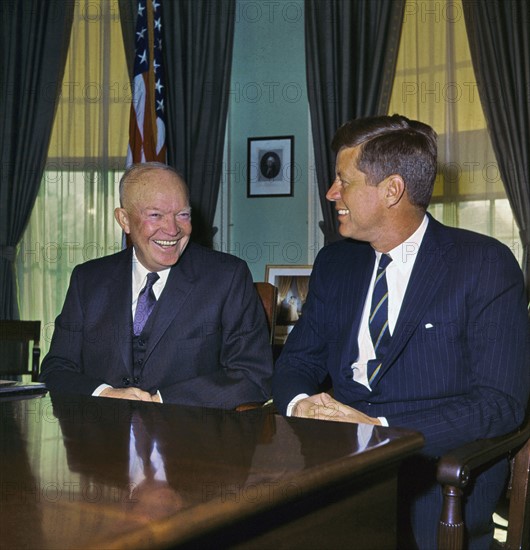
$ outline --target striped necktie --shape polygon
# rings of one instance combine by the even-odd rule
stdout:
[[[373,290],[369,321],[369,327],[370,333],[374,347],[376,358],[368,361],[367,369],[368,381],[371,384],[379,372],[383,358],[386,352],[391,338],[388,326],[388,290],[386,276],[386,269],[392,260],[390,256],[382,253],[379,263]]]

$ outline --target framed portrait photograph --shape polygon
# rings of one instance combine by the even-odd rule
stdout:
[[[274,344],[283,344],[294,326],[302,314],[302,308],[306,300],[309,284],[309,280],[312,269],[312,265],[266,265],[265,281],[275,285],[278,289],[277,311]]]
[[[293,196],[294,164],[294,136],[281,136],[279,137],[260,137],[248,138],[247,149],[247,197],[254,197]]]

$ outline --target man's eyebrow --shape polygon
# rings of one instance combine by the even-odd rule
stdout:
[[[142,210],[147,211],[147,210],[158,211],[162,212],[164,209],[157,206],[147,206],[142,209]],[[190,207],[185,207],[177,212],[178,214],[187,212],[191,212],[192,208]]]

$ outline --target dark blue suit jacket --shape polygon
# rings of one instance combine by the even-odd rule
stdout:
[[[178,263],[172,267],[166,285],[148,321],[151,328],[138,387],[152,393],[159,390],[165,402],[225,408],[232,408],[241,403],[269,399],[272,360],[265,317],[246,263],[236,257],[206,249],[190,242]],[[132,249],[82,264],[74,269],[62,312],[57,318],[50,350],[43,362],[41,378],[51,390],[89,395],[103,382],[117,388],[125,386],[124,380],[133,380],[132,319]]]
[[[373,417],[384,416],[392,426],[406,427],[422,432],[426,439],[425,453],[437,456],[464,442],[505,433],[517,427],[522,421],[530,387],[530,358],[527,313],[522,274],[510,250],[494,239],[468,231],[446,227],[430,217],[428,227],[418,254],[388,351],[371,391],[352,379],[351,365],[358,356],[357,334],[375,259],[375,253],[369,244],[347,240],[329,245],[320,252],[314,264],[307,301],[277,363],[273,386],[274,403],[284,414],[289,401],[299,393],[316,394],[326,375],[330,375],[336,399]]]

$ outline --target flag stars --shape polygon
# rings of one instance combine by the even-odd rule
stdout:
[[[136,0],[138,4],[138,18],[136,22],[135,35],[136,46],[134,72],[133,103],[134,111],[132,115],[136,120],[136,124],[140,130],[140,137],[135,133],[131,136],[127,164],[142,162],[149,160],[160,160],[165,161],[165,101],[163,96],[165,89],[163,74],[163,64],[161,55],[162,37],[162,18],[163,0]],[[154,111],[156,122],[156,127],[144,116],[147,111]],[[149,94],[145,94],[146,86],[153,86]],[[150,13],[148,21],[147,16],[151,6],[153,7],[153,18]]]
[[[147,50],[144,50],[143,54],[141,54],[138,56],[140,59],[140,64],[147,63]]]

